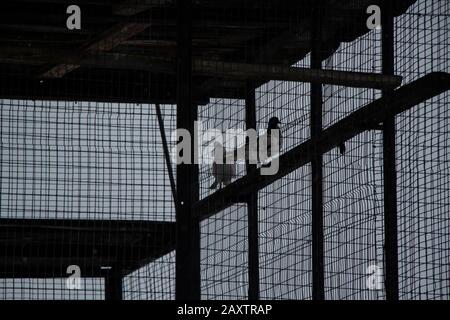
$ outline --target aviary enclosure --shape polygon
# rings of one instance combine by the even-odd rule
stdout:
[[[73,0],[2,0],[0,14],[0,99],[1,137],[0,160],[0,299],[427,299],[450,299],[450,99],[449,50],[450,2],[446,0],[283,0]],[[211,190],[214,178],[209,164],[176,164],[172,152],[179,141],[172,134],[182,128],[194,136],[197,120],[205,130],[266,129],[269,118],[279,117],[282,140],[278,171],[271,175],[261,175],[262,165],[239,162],[231,182]]]

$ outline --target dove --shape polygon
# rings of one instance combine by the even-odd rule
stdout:
[[[272,140],[272,130],[278,130],[278,149],[278,153],[281,149],[282,143],[282,136],[280,132],[280,128],[279,125],[281,124],[280,120],[276,117],[271,117],[268,124],[267,137],[267,144],[268,156],[270,157],[275,155],[276,154],[272,154],[272,150],[271,146]]]
[[[275,155],[276,151],[271,147],[272,141],[277,136],[272,136],[273,130],[280,130],[279,124],[281,124],[280,120],[276,117],[269,118],[267,130],[263,135],[258,137],[255,143],[249,144],[248,141],[242,146],[230,152],[226,153],[224,158],[226,161],[226,163],[232,163],[235,161],[243,160],[244,161],[255,160],[260,163],[264,162],[269,158]],[[261,144],[265,144],[267,149],[267,154],[264,156],[268,157],[262,160],[259,148]],[[280,151],[282,143],[282,137],[280,132],[278,131],[277,139],[278,145],[278,151]]]
[[[215,142],[214,147],[214,161],[211,167],[211,175],[215,178],[215,182],[211,185],[210,189],[216,189],[217,187],[221,188],[222,184],[226,186],[231,183],[232,179],[236,176],[236,163],[225,163],[224,154],[225,156],[226,151],[223,145],[219,142]]]

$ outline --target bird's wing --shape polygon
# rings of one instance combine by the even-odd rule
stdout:
[[[217,169],[217,164],[214,162],[211,167],[211,174],[215,177],[217,177],[217,171],[218,167]]]

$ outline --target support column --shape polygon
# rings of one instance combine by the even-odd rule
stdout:
[[[200,233],[199,222],[194,218],[193,205],[197,202],[199,197],[198,166],[196,157],[197,151],[196,135],[194,133],[194,123],[197,119],[197,106],[192,103],[192,49],[191,45],[192,29],[192,0],[177,0],[177,116],[177,129],[185,129],[190,133],[191,141],[191,164],[181,164],[177,166],[177,189],[178,203],[176,210],[176,300],[200,300]]]
[[[396,163],[396,148],[395,125],[395,118],[393,117],[383,123],[383,164],[384,168],[383,172],[384,184],[384,217],[385,239],[385,282],[386,296],[387,300],[399,300],[398,271],[398,246],[397,223],[397,186]],[[392,13],[392,1],[384,1],[382,12],[382,72],[386,75],[393,75],[395,63],[394,50],[394,17]],[[383,96],[388,98],[392,96],[393,90],[383,90]]]
[[[311,84],[311,117],[310,121],[311,139],[314,144],[313,153],[314,151],[313,159],[311,163],[312,169],[312,280],[313,282],[312,295],[313,300],[324,300],[324,254],[323,213],[323,158],[321,153],[319,153],[316,142],[322,131],[322,84]],[[321,38],[321,28],[323,9],[321,5],[321,1],[317,1],[317,3],[313,10],[312,41],[311,64],[311,68],[316,69],[322,69]]]
[[[112,300],[117,301],[122,300],[122,272],[121,268],[117,266],[113,266],[110,270],[107,270],[107,272],[104,278],[105,283],[104,288],[105,286],[105,300]]]
[[[258,191],[250,192],[247,202],[248,214],[248,275],[249,279],[248,300],[259,300],[259,294],[260,290],[259,285],[259,250],[258,227]],[[247,82],[246,89],[246,129],[256,129],[256,101],[254,84],[251,82]],[[247,161],[246,168],[248,173],[256,171],[257,166],[254,164],[249,164]]]

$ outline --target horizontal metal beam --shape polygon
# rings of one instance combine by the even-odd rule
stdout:
[[[381,74],[327,70],[320,70],[277,65],[254,64],[225,62],[219,61],[211,61],[197,59],[193,61],[193,71],[194,75],[218,78],[237,80],[243,81],[248,80],[253,80],[268,81],[272,80],[306,82],[324,84],[381,89],[398,87],[402,81],[402,77],[398,76],[386,76]],[[92,67],[99,65],[108,66],[114,69],[126,69],[141,70],[174,73],[174,64],[169,60],[165,61],[151,57],[148,58],[123,54],[111,54],[111,59],[102,57],[98,58],[86,59],[84,63]]]
[[[97,54],[103,52],[109,51],[118,46],[123,42],[142,32],[149,27],[149,24],[135,23],[121,23],[107,30],[95,40],[84,45],[77,54],[81,56],[87,54]],[[64,76],[68,73],[80,67],[80,64],[76,63],[67,63],[63,62],[46,70],[40,75],[40,78],[45,78],[49,79],[60,78]]]
[[[244,202],[245,196],[253,192],[264,188],[297,169],[311,162],[314,156],[313,149],[322,154],[331,150],[346,141],[367,130],[366,128],[376,125],[450,89],[450,74],[437,72],[428,75],[398,89],[389,98],[383,97],[361,108],[322,132],[317,138],[317,144],[314,149],[313,143],[310,139],[280,156],[278,173],[270,176],[262,176],[259,169],[255,172],[242,177],[226,187],[199,201],[195,206],[198,219],[204,220],[238,202]]]
[[[328,84],[355,87],[373,88],[377,89],[388,88],[397,88],[401,83],[403,77],[397,76],[387,76],[380,74],[355,72],[351,72],[328,70],[323,70],[276,65],[253,64],[207,61],[197,61],[194,62],[194,72],[200,75],[214,77],[218,77],[230,79],[251,80],[273,80],[286,81],[307,82],[319,84]]]
[[[119,221],[48,219],[0,219],[0,275],[5,276],[7,274],[14,277],[29,277],[66,276],[64,269],[73,264],[79,265],[82,269],[83,276],[102,276],[102,266],[122,265],[122,271],[126,274],[174,250],[175,246],[175,223],[146,221]]]
[[[160,76],[156,77],[148,76],[144,77],[134,73],[126,73],[119,75],[109,72],[92,72],[85,73],[81,69],[61,79],[49,79],[41,80],[29,77],[18,77],[15,72],[6,72],[0,75],[0,98],[5,99],[28,100],[73,101],[86,101],[120,103],[138,103],[151,104],[155,103],[166,104],[175,104],[176,101],[175,96],[176,90],[174,80],[167,76],[165,77]],[[202,104],[207,101],[197,101]]]
[[[125,16],[129,17],[140,13],[149,10],[154,7],[158,7],[174,3],[174,0],[125,0],[120,3],[114,6],[112,11],[114,15]]]
[[[238,63],[195,59],[193,63],[193,73],[196,75],[216,78],[238,80],[243,81],[247,80],[268,81],[272,80],[305,82],[345,86],[381,89],[396,88],[401,84],[402,78],[398,76],[394,76],[371,73],[353,72],[329,70],[320,70],[279,65]],[[88,55],[82,58],[70,52],[59,51],[58,56],[63,58],[69,65],[79,65],[89,68],[135,70],[175,74],[175,62],[168,58],[150,57],[120,53],[108,53],[104,52],[99,56]],[[35,48],[30,49],[31,56],[24,53],[28,49],[6,48],[3,54],[0,54],[0,62],[14,62],[33,65],[57,60],[62,58],[52,58],[48,51]],[[18,51],[23,52],[23,56],[17,55]],[[60,77],[62,73],[57,73],[54,77]]]

